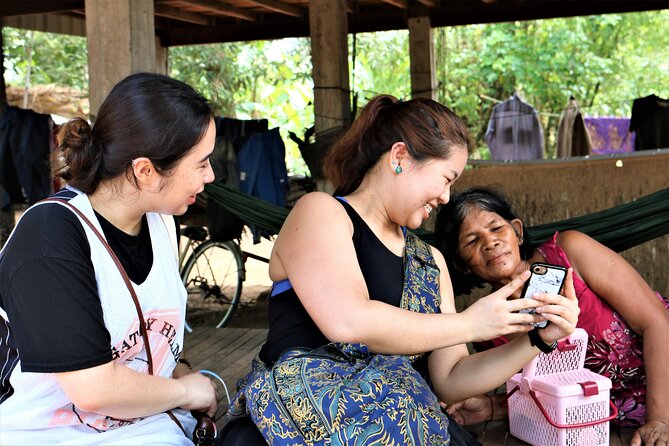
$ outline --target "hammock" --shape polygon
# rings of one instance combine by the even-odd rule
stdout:
[[[575,229],[587,234],[608,247],[619,252],[669,233],[669,188],[642,197],[634,201],[593,213],[545,224],[528,227],[531,245],[536,246],[544,242],[556,231]],[[274,234],[278,233],[288,214],[289,210],[267,202],[259,198],[247,195],[222,184],[212,183],[205,187],[208,196],[242,219],[247,224],[253,224]],[[419,229],[414,232],[428,243],[435,244],[435,235],[431,232]]]

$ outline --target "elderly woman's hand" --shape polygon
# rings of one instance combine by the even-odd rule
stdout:
[[[546,344],[550,344],[569,335],[575,330],[577,323],[580,311],[573,284],[573,269],[569,267],[564,284],[563,291],[564,295],[538,293],[532,297],[536,300],[541,301],[543,304],[537,307],[535,312],[551,323],[544,329],[540,330],[540,335]]]
[[[484,395],[477,395],[460,402],[451,404],[440,403],[441,407],[458,423],[462,425],[470,425],[493,420],[494,415],[496,415],[494,407],[495,403],[492,396]]]
[[[643,445],[652,446],[664,446],[669,445],[669,424],[663,421],[650,419],[636,431],[632,439],[631,444],[633,446],[639,446]]]

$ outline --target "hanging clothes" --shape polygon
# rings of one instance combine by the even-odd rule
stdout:
[[[575,156],[585,156],[590,154],[592,145],[588,132],[585,126],[584,119],[576,100],[572,97],[563,111],[559,122],[557,138],[557,157],[561,158]]]
[[[654,94],[641,98],[635,99],[633,103],[629,130],[636,133],[635,150],[647,150],[669,148],[669,100],[661,98]]]
[[[11,204],[27,204],[31,205],[48,196],[52,191],[49,159],[51,148],[53,121],[49,115],[37,113],[31,110],[10,106],[5,106],[0,123],[0,209],[5,209]]]
[[[543,130],[540,123],[537,112],[533,107],[521,100],[515,92],[510,99],[497,105],[493,109],[485,136],[486,143],[490,149],[493,160],[526,160],[543,158],[544,151]]]
[[[592,144],[591,154],[595,155],[616,154],[632,152],[634,148],[635,135],[629,131],[630,123],[630,118],[612,117],[599,117],[585,116],[584,122]]]
[[[268,119],[243,120],[231,118],[216,117],[215,122],[217,133],[214,149],[210,160],[215,176],[215,182],[223,184],[238,190],[240,186],[240,175],[237,155],[251,134],[258,132],[265,132],[268,128]],[[240,238],[244,227],[244,222],[238,217],[213,200],[208,200],[206,210],[207,223],[210,236],[215,241],[226,241]]]
[[[260,133],[254,133],[250,135],[238,153],[240,176],[240,188],[241,192],[254,196],[281,207],[285,207],[288,188],[288,179],[285,161],[285,145],[281,137],[279,127]],[[251,227],[254,237],[254,243],[258,243],[261,236],[269,237],[268,233],[255,227]]]

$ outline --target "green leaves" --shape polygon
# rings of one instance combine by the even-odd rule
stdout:
[[[88,90],[86,39],[82,37],[61,35],[8,28],[3,28],[3,40],[5,63],[5,79],[7,84],[24,86],[27,72],[30,66],[30,85],[58,84],[72,87],[84,91]]]
[[[549,114],[560,114],[572,94],[586,114],[598,116],[610,115],[629,116],[633,99],[653,93],[665,97],[669,96],[669,35],[666,31],[669,20],[669,10],[629,14],[620,14],[445,28],[435,30],[438,78],[440,86],[438,99],[451,106],[468,122],[471,133],[476,139],[476,146],[473,151],[473,157],[488,157],[487,148],[483,140],[489,116],[494,102],[480,99],[480,95],[505,100],[515,91],[542,113],[541,117],[545,132],[547,153],[554,153],[557,119]]]

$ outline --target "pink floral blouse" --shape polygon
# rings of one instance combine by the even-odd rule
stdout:
[[[645,422],[645,404],[646,380],[641,337],[635,333],[612,307],[592,290],[578,275],[574,274],[573,278],[576,295],[579,302],[580,313],[577,326],[586,330],[589,337],[584,367],[612,379],[611,397],[620,412],[614,423],[621,426],[639,426]],[[548,263],[567,267],[571,265],[564,251],[556,245],[557,231],[550,240],[541,245],[538,249]],[[502,337],[476,344],[476,349],[488,349],[508,342],[507,338]],[[655,294],[669,310],[669,302],[658,293]]]

